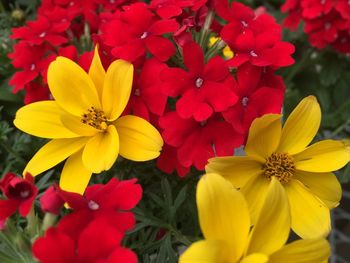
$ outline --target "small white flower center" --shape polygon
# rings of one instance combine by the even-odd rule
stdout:
[[[253,57],[257,57],[258,55],[254,52],[256,51],[250,51],[250,55]]]
[[[326,23],[325,24],[325,29],[328,30],[331,28],[332,24],[328,22]]]
[[[144,39],[148,36],[148,32],[144,32],[141,36],[141,37],[139,38]]]
[[[140,96],[140,89],[135,89],[134,95],[136,96]]]
[[[326,0],[322,0],[320,1],[321,5],[324,5],[326,2]]]
[[[33,71],[35,68],[35,64],[31,64],[30,70]]]
[[[99,209],[99,205],[95,202],[92,200],[91,199],[88,203],[88,207],[92,210],[98,210]]]
[[[113,4],[115,3],[115,0],[109,0],[110,3]]]
[[[241,103],[243,106],[247,106],[249,101],[249,98],[247,97],[243,97],[241,101]]]
[[[20,192],[21,199],[22,198],[27,198],[28,197],[30,193],[29,190],[27,190]]]
[[[244,27],[248,27],[248,23],[247,22],[242,20],[241,22]]]
[[[41,38],[45,37],[46,36],[46,32],[42,32],[39,36]]]
[[[204,80],[203,79],[199,77],[199,78],[196,79],[195,84],[197,88],[200,88],[203,84]]]

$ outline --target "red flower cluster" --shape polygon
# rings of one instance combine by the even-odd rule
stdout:
[[[329,45],[333,47],[336,50],[343,53],[350,53],[350,2],[346,0],[323,0],[319,1],[313,0],[287,0],[285,4],[281,8],[282,12],[288,13],[288,17],[284,20],[284,25],[292,30],[296,29],[301,21],[304,21],[304,31],[309,37],[310,44],[317,48],[322,49]]]
[[[7,218],[14,214],[18,210],[20,215],[24,217],[28,215],[32,206],[34,200],[37,195],[38,191],[34,184],[34,178],[30,174],[26,174],[24,179],[19,177],[12,173],[7,173],[4,177],[0,182],[0,188],[3,194],[7,199],[5,200],[0,200],[0,230],[4,228]]]
[[[61,219],[57,227],[52,227],[48,229],[44,237],[37,239],[32,248],[35,257],[44,263],[64,263],[69,262],[73,263],[118,262],[137,262],[137,256],[130,250],[121,246],[121,242],[125,234],[125,231],[130,230],[134,227],[135,221],[133,213],[128,211],[136,206],[140,200],[142,195],[142,189],[140,185],[135,184],[136,179],[124,181],[119,181],[113,177],[106,185],[95,184],[87,188],[84,196],[74,193],[65,192],[55,187],[49,188],[45,193],[41,199],[42,209],[47,212],[57,213],[59,207],[66,202],[74,211]]]
[[[36,20],[27,22],[25,26],[13,29],[13,33],[11,38],[20,40],[14,47],[14,51],[9,56],[12,60],[13,66],[20,71],[15,73],[9,83],[14,87],[13,91],[17,92],[22,89],[26,90],[25,103],[30,103],[35,101],[48,99],[50,94],[46,84],[46,74],[49,63],[54,60],[57,55],[65,56],[71,59],[78,61],[77,50],[73,43],[80,39],[86,29],[87,24],[91,33],[97,33],[103,16],[99,12],[111,12],[117,9],[125,2],[131,2],[124,0],[119,0],[112,4],[111,1],[103,0],[88,0],[84,1],[78,0],[43,0],[37,12],[37,16]]]
[[[76,21],[71,19],[77,12],[92,28],[93,38],[99,45],[101,58],[106,68],[113,60],[121,58],[133,62],[135,69],[133,88],[129,102],[124,113],[137,115],[148,120],[161,129],[166,145],[157,163],[159,168],[168,173],[176,170],[181,177],[186,174],[192,166],[202,171],[209,157],[227,155],[233,155],[236,148],[244,144],[250,124],[255,118],[267,113],[279,113],[282,106],[285,87],[280,77],[274,73],[278,68],[290,65],[294,62],[290,55],[294,52],[294,46],[281,40],[281,28],[272,17],[262,10],[256,11],[240,3],[223,0],[152,0],[148,4],[141,1],[116,1],[113,6],[110,1],[69,1],[56,1],[54,7],[49,9],[47,0],[42,5],[39,14],[44,14],[48,10],[61,10],[64,4],[68,7],[67,14],[68,27],[62,32],[57,33],[61,28],[50,29],[50,35],[45,28],[44,40],[40,39],[41,28],[30,31],[30,44],[38,45],[38,52],[48,53],[39,45],[53,45],[52,41],[63,40],[52,36],[60,35],[65,39],[64,45],[69,45],[71,35],[78,36],[82,34]],[[27,71],[34,70],[29,80],[22,77],[18,82],[22,84],[35,78],[39,73],[43,76],[51,57],[34,64],[29,58],[25,60],[18,58],[18,51],[11,55],[14,63]],[[219,50],[208,49],[206,39],[210,36],[217,36],[229,46],[235,55],[230,59],[225,61]],[[47,92],[46,88],[26,88],[36,95],[36,99],[42,99],[38,94],[39,90]],[[81,65],[89,65],[89,52],[79,59]],[[67,52],[68,57],[78,60],[77,51],[68,53],[66,48],[57,52]],[[91,15],[88,11],[102,5],[104,11]],[[29,45],[22,32],[22,41],[17,45]],[[206,30],[211,31],[203,35],[203,29],[206,21]],[[53,22],[60,20],[52,15]],[[213,13],[222,18],[217,20]]]

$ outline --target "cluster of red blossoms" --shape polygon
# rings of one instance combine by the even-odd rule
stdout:
[[[33,245],[32,250],[34,257],[43,263],[67,263],[124,262],[137,263],[137,257],[134,251],[120,246],[126,231],[133,229],[135,222],[134,214],[128,210],[135,207],[142,197],[142,187],[136,183],[136,179],[120,181],[114,178],[104,185],[96,184],[86,188],[84,196],[78,194],[63,191],[55,185],[47,189],[40,199],[42,212],[59,215],[65,202],[73,211],[61,218],[57,226],[48,228],[44,236],[37,239]],[[0,217],[1,229],[6,228],[6,220],[18,210],[20,215],[24,217],[28,215],[38,194],[33,177],[28,173],[24,179],[8,172],[0,182],[0,187],[7,200],[0,200]]]
[[[282,12],[287,12],[288,16],[284,22],[285,26],[292,30],[296,29],[302,20],[304,23],[304,32],[308,34],[310,43],[317,48],[322,49],[329,45],[339,52],[346,53],[350,53],[350,1],[346,0],[287,0],[282,7]]]
[[[281,28],[272,16],[268,14],[262,9],[255,11],[241,3],[224,0],[153,0],[148,4],[141,1],[81,1],[45,0],[40,8],[37,20],[20,29],[14,29],[13,37],[20,40],[11,56],[14,65],[25,70],[17,73],[11,81],[15,86],[15,91],[24,87],[27,92],[26,102],[34,100],[40,100],[49,95],[45,82],[45,71],[49,62],[57,55],[63,55],[75,60],[87,69],[92,56],[88,52],[78,58],[76,50],[71,44],[83,35],[84,25],[89,25],[93,41],[99,45],[99,50],[102,61],[106,68],[115,59],[122,59],[132,62],[135,68],[133,88],[125,113],[137,115],[148,120],[161,129],[165,145],[162,153],[157,162],[158,167],[169,174],[175,170],[181,176],[186,175],[192,166],[202,171],[209,158],[216,156],[233,155],[235,150],[244,144],[250,124],[255,118],[267,113],[280,113],[285,89],[283,81],[275,72],[278,68],[288,66],[294,63],[291,55],[294,51],[294,46],[281,40]],[[226,44],[233,53],[233,57],[227,58],[220,51]],[[220,39],[212,47],[208,47],[210,36]],[[61,22],[59,28],[54,22],[66,20],[66,28]],[[49,20],[42,29],[42,16]],[[20,52],[27,53],[20,58]],[[32,71],[29,79],[26,73]],[[33,25],[41,24],[33,30]],[[39,54],[34,54],[37,47]],[[20,74],[26,75],[23,79]],[[45,15],[50,10],[50,14]]]

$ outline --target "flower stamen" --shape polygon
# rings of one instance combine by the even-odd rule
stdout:
[[[288,183],[290,179],[293,175],[295,171],[295,166],[293,158],[286,153],[273,153],[267,158],[266,162],[263,166],[263,172],[266,177],[270,179],[274,176],[276,178],[282,183]]]
[[[97,129],[101,130],[105,130],[107,127],[107,118],[102,110],[97,109],[94,107],[90,107],[92,108],[88,109],[88,112],[82,115],[82,117],[81,122],[85,124],[89,125]]]

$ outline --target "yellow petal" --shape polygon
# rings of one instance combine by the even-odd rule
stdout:
[[[328,207],[318,198],[309,191],[302,183],[297,180],[291,180],[285,187],[288,196],[291,212],[291,216],[292,228],[294,232],[304,239],[324,237],[329,233],[330,229],[330,212]]]
[[[196,198],[197,202],[200,225],[204,236],[206,240],[222,240],[227,243],[231,251],[230,256],[232,262],[236,262],[241,257],[246,246],[250,225],[250,219],[247,205],[242,194],[236,190],[230,183],[218,174],[205,174],[200,180],[197,186]]]
[[[300,153],[294,156],[296,169],[305,171],[314,172],[328,172],[337,170],[341,168],[347,164],[350,160],[350,153],[347,149],[345,145],[342,141],[328,140],[324,140],[314,144],[310,146]]]
[[[121,60],[115,60],[109,67],[106,74],[103,88],[102,99],[103,109],[107,117],[111,121],[116,120],[124,110],[129,100],[130,95],[132,87],[133,77],[133,65],[127,61]]]
[[[61,116],[69,115],[59,107],[56,102],[52,101],[42,101],[29,104],[19,109],[16,113],[16,117],[14,121],[14,125],[19,129],[29,134],[40,137],[53,139],[60,138],[68,138],[79,137],[79,135],[66,128],[61,121]]]
[[[255,253],[248,256],[243,258],[243,259],[238,262],[241,263],[264,263],[269,262],[269,257],[263,254]]]
[[[80,116],[85,113],[89,108],[93,106],[98,109],[101,109],[101,107],[96,89],[93,82],[85,71],[81,67],[71,60],[64,57],[57,57],[55,61],[51,62],[48,69],[48,83],[50,91],[58,104],[65,110],[73,115]]]
[[[82,195],[84,192],[88,184],[92,174],[88,169],[86,169],[82,161],[82,151],[79,151],[68,158],[63,168],[61,175],[59,184],[61,189],[70,192],[78,193]]]
[[[98,45],[96,45],[94,50],[94,54],[89,70],[89,76],[93,82],[95,86],[98,93],[100,99],[102,99],[102,94],[104,82],[105,77],[106,73],[102,64],[100,58],[98,50]]]
[[[153,159],[159,156],[161,149],[163,145],[163,141],[161,136],[157,129],[145,120],[139,117],[135,116],[128,115],[122,117],[118,119],[114,122],[118,132],[120,141],[120,155],[130,160],[137,161],[144,161]]]
[[[230,256],[229,258],[230,249],[224,241],[214,240],[199,241],[194,243],[181,255],[179,259],[179,263],[225,263],[230,262]]]
[[[282,263],[280,262],[287,263],[314,263],[327,262],[331,252],[330,247],[327,241],[323,239],[311,239],[307,240],[299,240],[291,243],[287,245],[275,253],[270,256],[269,263]]]
[[[260,209],[261,209],[265,199],[266,195],[270,182],[270,180],[263,175],[261,174],[251,178],[241,189],[241,190],[244,195],[248,205],[251,216],[252,223],[255,224],[257,220],[259,213]]]
[[[254,120],[250,128],[247,142],[245,147],[245,151],[248,156],[258,158],[263,161],[273,153],[277,148],[280,140],[281,132],[281,115],[275,114],[268,114]]]
[[[249,157],[241,156],[229,156],[227,157],[218,157],[209,159],[207,164],[205,168],[207,173],[217,173],[223,176],[233,184],[236,188],[240,188],[244,186],[249,179],[257,175],[262,173],[261,169],[262,165],[261,163],[253,158]]]
[[[296,171],[295,175],[295,179],[296,179],[303,183],[310,191],[312,193],[322,200],[330,209],[338,206],[342,195],[342,191],[341,186],[336,176],[332,173],[315,173],[300,171]]]
[[[266,197],[256,222],[251,232],[249,246],[246,254],[257,253],[262,253],[268,255],[280,249],[286,242],[289,236],[291,224],[290,219],[290,210],[286,193],[282,185],[276,178],[273,177],[267,191]]]
[[[109,125],[105,132],[98,133],[88,141],[84,149],[82,158],[84,164],[87,169],[94,173],[99,173],[105,170],[110,169],[116,160],[118,156],[119,150],[119,137],[116,129],[113,125]]]
[[[82,118],[71,115],[64,115],[61,117],[61,121],[66,128],[77,134],[79,134],[79,136],[92,136],[101,131],[87,124],[82,123],[81,119]]]
[[[308,96],[301,101],[293,111],[288,118],[283,128],[281,138],[280,144],[278,148],[278,152],[285,152],[290,154],[294,154],[302,151],[312,140],[316,134],[320,125],[321,117],[321,110],[316,98],[313,96]]]
[[[60,139],[54,139],[50,141],[46,144],[34,155],[25,168],[23,173],[28,172],[34,176],[35,176],[51,168],[64,160],[68,157],[81,149],[86,143],[87,139],[83,137],[78,138]]]

